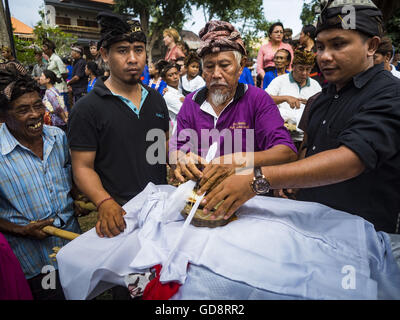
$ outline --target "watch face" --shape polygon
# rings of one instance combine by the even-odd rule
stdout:
[[[268,182],[265,178],[259,178],[254,181],[254,190],[255,190],[257,194],[263,194],[268,192],[270,188],[270,186]]]

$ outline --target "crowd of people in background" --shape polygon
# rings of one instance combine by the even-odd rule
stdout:
[[[56,47],[55,42],[45,38],[41,49],[35,49],[35,64],[29,68],[32,76],[40,85],[41,94],[47,107],[47,123],[66,129],[66,125],[55,112],[64,108],[57,103],[59,96],[63,97],[67,115],[71,110],[72,106],[83,96],[92,90],[98,77],[109,77],[109,68],[102,58],[96,41],[89,42],[89,53],[85,55],[83,46],[72,46],[70,55],[61,58],[55,53]],[[184,42],[176,29],[169,28],[163,31],[163,40],[165,55],[162,59],[147,62],[141,77],[142,83],[157,90],[165,99],[170,112],[172,126],[185,96],[192,92],[204,87],[205,83],[202,74],[202,67],[200,59],[197,55],[196,49],[192,49]],[[256,58],[248,57],[244,68],[239,79],[239,83],[257,86],[269,92],[276,90],[268,88],[272,81],[276,78],[293,72],[293,61],[296,50],[310,52],[316,55],[317,49],[315,44],[316,30],[315,25],[307,25],[303,27],[297,40],[292,39],[293,34],[292,29],[285,27],[280,21],[271,25],[268,32],[268,42],[261,45]],[[374,58],[376,64],[384,63],[386,69],[400,79],[400,54],[396,53],[390,38],[384,37]],[[305,68],[304,77],[316,80],[322,87],[326,82],[316,62],[311,61],[311,68]],[[306,100],[300,97],[301,86],[298,93],[286,99],[290,105],[303,110]],[[1,52],[4,61],[17,61],[13,56],[10,48],[4,47]],[[47,70],[54,72],[55,78],[48,78],[43,72]],[[294,128],[298,123],[290,119],[287,128]],[[177,72],[166,71],[171,69],[173,64]],[[49,99],[50,93],[58,99]],[[177,78],[172,79],[171,75],[176,74]],[[43,79],[48,79],[49,83],[45,84]],[[280,108],[284,117],[286,112]],[[51,89],[45,87],[51,85]],[[303,85],[308,85],[309,81]]]
[[[69,56],[61,57],[56,53],[57,47],[51,39],[44,39],[41,48],[35,49],[35,63],[29,71],[19,63],[7,47],[2,48],[3,61],[0,65],[2,81],[0,122],[7,124],[0,126],[0,161],[7,162],[7,154],[16,153],[16,160],[0,174],[1,199],[5,212],[0,221],[0,231],[7,234],[12,248],[20,261],[34,298],[41,298],[39,266],[52,263],[37,253],[36,240],[40,240],[44,254],[53,246],[62,246],[65,242],[57,241],[44,242],[43,226],[53,224],[75,232],[80,232],[74,213],[72,195],[68,192],[76,186],[96,205],[99,217],[96,227],[97,234],[102,237],[114,237],[125,229],[123,205],[143,190],[149,181],[158,184],[166,184],[166,166],[149,164],[145,157],[149,144],[145,134],[153,129],[162,130],[167,136],[188,128],[198,130],[213,127],[224,129],[241,125],[243,118],[257,134],[256,166],[266,168],[283,163],[290,169],[304,148],[306,128],[320,138],[315,132],[327,122],[321,114],[320,122],[301,123],[314,98],[321,106],[328,93],[323,91],[328,83],[316,62],[320,44],[316,43],[317,29],[313,24],[304,26],[297,41],[292,40],[292,31],[279,22],[272,24],[268,32],[268,42],[261,45],[256,59],[247,56],[246,46],[240,37],[208,40],[219,27],[230,36],[237,32],[230,23],[210,21],[200,33],[205,46],[197,50],[188,46],[173,27],[163,31],[164,57],[146,62],[146,36],[137,21],[134,29],[120,18],[105,14],[98,19],[109,32],[103,32],[100,42],[90,42],[87,55],[81,45],[72,45]],[[396,77],[400,78],[400,57],[389,38],[383,37],[373,57],[375,66],[381,64]],[[213,91],[214,79],[217,72],[224,73],[224,87],[219,95]],[[138,66],[131,66],[128,71],[122,57],[126,52],[132,52]],[[181,165],[172,169],[177,179],[192,170]],[[303,184],[305,189],[327,184],[328,179]],[[396,89],[398,84],[383,76],[379,78],[382,89],[385,81]],[[308,145],[308,154],[317,154],[318,142]],[[361,166],[356,175],[332,181],[338,184],[356,176],[366,168]],[[375,170],[378,160],[371,156],[369,170]],[[16,210],[26,215],[20,221],[12,214]],[[231,102],[238,108],[223,112]],[[315,200],[312,194],[305,193],[304,199]],[[28,221],[41,221],[36,224],[21,225]],[[205,121],[201,116],[205,113],[212,116]],[[248,185],[233,181],[230,186]],[[356,153],[346,153],[351,161]],[[369,91],[364,87],[364,102]],[[324,193],[330,202],[332,193]],[[369,150],[369,144],[358,145]],[[321,150],[329,142],[322,141]],[[57,298],[63,297],[62,292],[57,292]],[[348,99],[355,96],[349,90]],[[5,241],[0,232],[0,244]],[[113,21],[120,27],[114,30]],[[348,201],[347,192],[342,202]],[[282,183],[276,189],[288,186]],[[175,150],[178,158],[180,150]]]

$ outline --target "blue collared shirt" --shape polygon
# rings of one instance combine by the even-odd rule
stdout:
[[[33,221],[51,218],[55,219],[54,225],[73,232],[80,232],[79,225],[73,215],[73,200],[69,193],[72,185],[70,158],[66,136],[61,129],[50,126],[43,126],[43,161],[30,150],[18,142],[10,132],[4,123],[0,128],[0,218],[19,225],[25,225]],[[20,262],[25,275],[29,279],[39,274],[45,265],[52,265],[57,269],[57,263],[50,260],[49,255],[53,253],[52,248],[57,246],[62,247],[68,241],[53,237],[49,237],[43,240],[37,240],[5,234],[9,243]]]

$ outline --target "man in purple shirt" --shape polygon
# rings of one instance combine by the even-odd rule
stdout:
[[[187,96],[177,116],[177,130],[170,142],[170,163],[175,177],[182,182],[186,179],[199,179],[204,175],[200,168],[205,162],[205,158],[210,145],[214,142],[218,143],[217,155],[212,164],[208,165],[204,172],[214,171],[217,176],[233,173],[235,168],[242,167],[251,167],[255,165],[269,165],[293,161],[297,159],[296,150],[277,107],[271,97],[264,91],[256,87],[238,83],[239,78],[246,63],[246,51],[239,33],[234,28],[231,24],[221,21],[210,21],[199,33],[203,46],[197,51],[203,62],[203,76],[206,82],[205,87]]]

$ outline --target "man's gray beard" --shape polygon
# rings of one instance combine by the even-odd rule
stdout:
[[[217,90],[213,92],[210,92],[209,97],[211,101],[214,106],[219,106],[225,103],[229,98],[230,94],[229,92],[224,94],[223,95],[222,90]]]

